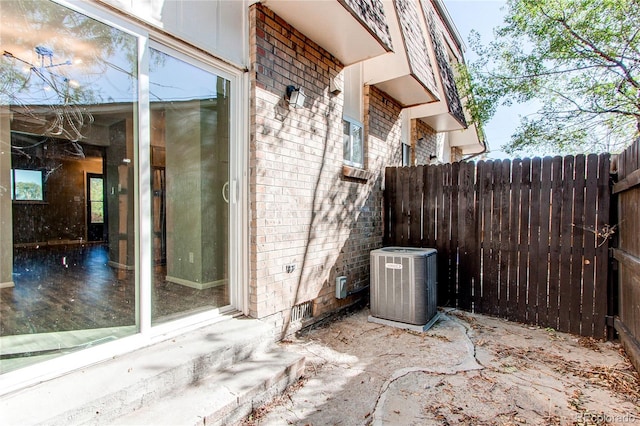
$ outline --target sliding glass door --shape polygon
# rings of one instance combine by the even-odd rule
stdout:
[[[150,327],[162,323],[165,328],[172,320],[206,312],[211,318],[233,303],[232,270],[229,254],[235,240],[231,229],[233,201],[229,190],[234,167],[233,123],[237,123],[232,106],[237,103],[237,80],[240,73],[223,73],[201,54],[190,56],[151,41],[148,33],[129,24],[116,26],[102,10],[93,10],[91,16],[47,0],[1,0],[0,5],[0,40],[4,54],[0,58],[0,337],[0,372],[7,372],[29,364],[139,333],[154,333]]]

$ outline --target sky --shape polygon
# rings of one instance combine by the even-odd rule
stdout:
[[[469,48],[468,41],[471,30],[476,30],[480,35],[483,44],[487,44],[493,37],[493,29],[501,25],[503,21],[504,11],[500,9],[507,3],[503,0],[444,0],[445,5],[449,12],[467,48],[464,56],[468,64],[478,58]],[[533,113],[536,109],[532,105],[522,104],[515,104],[509,107],[499,107],[494,116],[486,125],[484,130],[490,149],[488,158],[493,159],[510,157],[501,150],[501,146],[509,141],[511,135],[520,121],[519,117]]]

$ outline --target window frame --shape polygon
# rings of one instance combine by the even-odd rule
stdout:
[[[364,148],[364,127],[362,123],[343,115],[343,160],[344,164],[354,167],[364,169],[364,159],[365,155]],[[355,140],[354,132],[355,127],[360,129],[360,135],[359,142],[361,155],[362,157],[360,162],[354,160],[353,158],[354,148],[353,150]],[[345,124],[349,124],[349,158],[347,158],[347,153],[344,149],[344,138],[348,135],[344,132],[345,128]]]
[[[11,169],[10,184],[11,200],[13,203],[34,204],[46,204],[45,175],[46,171],[41,169],[17,168],[12,167]],[[20,199],[16,198],[16,179],[15,177],[16,171],[39,172],[40,176],[41,198],[37,199]]]

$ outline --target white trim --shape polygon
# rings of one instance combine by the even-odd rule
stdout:
[[[243,73],[237,80],[237,96],[232,99],[232,111],[235,111],[236,126],[231,129],[232,144],[230,154],[231,173],[235,180],[237,189],[237,195],[232,202],[232,208],[230,212],[230,230],[234,236],[230,253],[230,278],[235,285],[230,285],[231,304],[246,315],[249,315],[249,258],[250,252],[248,224],[249,220],[249,136],[249,125],[250,121],[249,104],[250,90],[249,73]]]
[[[134,23],[131,20],[119,15],[115,15],[106,8],[97,4],[79,0],[49,0],[53,2],[87,16],[90,18],[125,32],[136,37],[145,36],[147,31]]]
[[[230,121],[229,136],[229,179],[230,187],[229,219],[228,224],[229,230],[229,236],[227,252],[228,256],[228,280],[230,284],[230,303],[233,308],[243,311],[245,306],[245,286],[243,280],[243,272],[238,269],[243,266],[242,261],[238,261],[238,257],[242,255],[241,251],[243,234],[242,230],[247,222],[245,217],[238,218],[241,210],[245,212],[247,203],[243,200],[239,200],[240,190],[245,184],[246,178],[246,171],[243,159],[248,159],[248,151],[245,147],[248,136],[246,132],[248,121],[244,112],[247,108],[248,91],[243,85],[243,73],[231,67],[226,67],[215,60],[200,53],[175,49],[173,41],[159,36],[162,40],[170,41],[172,45],[164,45],[154,37],[150,41],[149,47],[178,59],[190,65],[223,78],[229,81],[231,90],[229,117]],[[181,281],[180,284],[189,285]]]
[[[361,123],[363,120],[364,105],[363,90],[363,68],[362,63],[358,63],[345,67],[342,72],[344,80],[344,93],[343,117],[348,117],[353,121]]]
[[[185,46],[174,39],[163,34],[150,32],[149,47],[172,56],[193,66],[229,80],[232,86],[237,83],[237,78],[243,72],[214,57],[197,50],[190,50],[189,46]]]
[[[151,164],[151,125],[149,92],[150,88],[149,67],[149,53],[150,45],[149,38],[139,38],[138,52],[138,119],[137,134],[134,130],[138,142],[137,147],[134,151],[134,165],[137,169],[134,187],[136,192],[134,197],[136,201],[135,206],[136,252],[137,252],[135,273],[136,277],[136,317],[140,332],[144,334],[151,328],[152,306],[153,261],[152,257],[153,249],[153,224],[151,216],[152,196],[151,181],[152,177]],[[145,186],[141,186],[140,182],[147,182]]]
[[[10,288],[15,286],[14,282],[12,281],[7,281],[9,282],[4,282],[0,283],[0,288]]]
[[[208,52],[202,47],[178,36],[170,33],[163,28],[163,23],[155,19],[149,19],[136,13],[135,9],[125,6],[120,8],[101,0],[49,0],[88,16],[101,22],[106,23],[122,30],[126,28],[135,35],[141,32],[149,34],[155,39],[166,45],[178,50],[190,49],[194,51],[203,52],[203,57],[214,58],[219,62],[218,67],[231,69],[237,72],[247,72],[246,66],[224,58],[219,55],[220,52]],[[243,18],[243,25],[248,26],[248,5],[245,9],[246,13]],[[244,56],[248,57],[248,30],[243,47],[247,52]],[[115,17],[120,24],[113,24],[108,20]],[[236,1],[247,1],[245,0],[232,0]],[[108,14],[109,18],[105,19]]]

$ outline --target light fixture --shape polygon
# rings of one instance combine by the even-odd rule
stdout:
[[[27,75],[26,81],[14,96],[24,89],[32,93],[39,89],[43,91],[47,100],[56,96],[59,98],[49,102],[49,106],[53,111],[52,117],[46,125],[47,127],[42,135],[61,136],[68,139],[74,143],[84,137],[81,131],[85,125],[94,121],[93,116],[74,101],[76,97],[84,95],[80,82],[69,77],[70,67],[81,62],[67,60],[54,62],[55,53],[52,49],[43,45],[38,45],[33,48],[37,56],[37,61],[33,62],[21,58],[6,50],[2,50],[2,56],[16,62],[15,66],[19,67]],[[31,74],[39,78],[39,83],[31,82]],[[76,148],[78,155],[85,156],[78,144]]]
[[[299,108],[303,107],[305,102],[306,96],[301,88],[297,88],[293,85],[289,85],[286,89],[286,96],[289,101],[289,105],[295,108]]]

